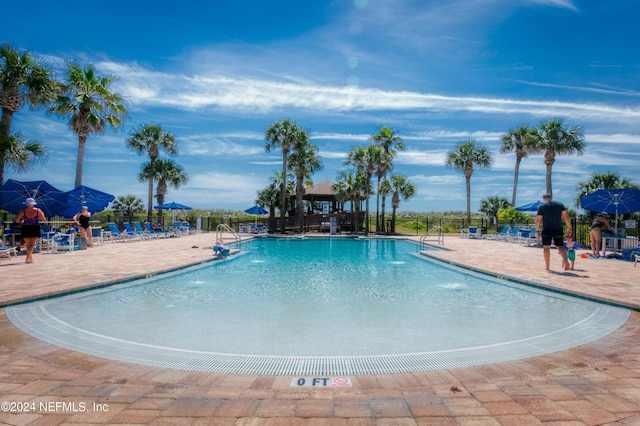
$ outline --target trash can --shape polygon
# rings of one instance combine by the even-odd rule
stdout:
[[[86,250],[87,248],[87,239],[85,238],[78,238],[78,250]]]
[[[330,235],[336,235],[337,231],[336,217],[335,216],[331,216],[333,217],[330,217]]]

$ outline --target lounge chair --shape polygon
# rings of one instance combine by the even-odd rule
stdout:
[[[526,246],[536,246],[540,243],[536,235],[537,229],[536,231],[536,227],[531,227],[528,231],[528,238],[524,238],[524,235],[523,237],[523,241]]]
[[[116,224],[112,222],[108,222],[110,223],[107,223],[107,230],[109,238],[112,241],[131,241],[134,239],[127,234],[125,234],[121,233]]]
[[[489,239],[506,239],[510,229],[510,226],[504,226],[500,233],[491,235],[490,237],[488,236]]]
[[[150,222],[145,222],[144,224],[147,232],[155,234],[158,236],[162,236],[164,238],[168,237],[170,233],[166,230],[160,230],[154,229]]]
[[[75,232],[68,232],[63,234],[59,233],[55,234],[52,239],[51,252],[53,253],[57,253],[60,251],[65,251],[72,252],[78,249],[79,244],[75,239]]]
[[[130,223],[126,222],[123,222],[124,232],[132,238],[137,239],[145,239],[150,237],[143,235],[134,230]]]
[[[631,250],[629,259],[632,260],[634,260],[634,267],[637,267],[638,261],[640,257],[640,242],[639,242],[637,247]]]
[[[6,246],[2,245],[1,247],[0,245],[0,258],[6,258],[11,259],[11,258],[12,253],[17,259],[18,252],[17,247],[10,246]]]
[[[508,234],[505,239],[506,241],[511,242],[517,242],[519,241],[519,237],[520,227],[518,226],[514,226],[514,227],[510,229]]]
[[[158,238],[159,236],[154,232],[150,232],[144,229],[140,223],[140,222],[135,221],[134,220],[133,225],[135,227],[135,231],[140,235],[145,236],[149,238]]]

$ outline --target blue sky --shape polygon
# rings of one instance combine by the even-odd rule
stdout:
[[[125,97],[130,114],[122,130],[88,138],[83,184],[118,195],[133,193],[146,200],[146,185],[135,178],[144,159],[127,149],[124,141],[132,129],[146,123],[159,123],[177,136],[181,152],[175,160],[184,166],[191,180],[179,190],[170,190],[167,199],[202,208],[247,209],[280,163],[280,152],[264,152],[264,130],[270,123],[289,117],[308,130],[324,162],[324,169],[313,176],[313,181],[334,180],[350,147],[364,143],[384,124],[397,130],[408,148],[397,156],[394,171],[410,178],[419,189],[415,198],[401,204],[401,209],[425,212],[465,209],[464,177],[443,165],[447,151],[470,136],[485,144],[495,158],[492,169],[476,171],[472,179],[472,209],[478,209],[480,199],[496,193],[510,199],[515,156],[499,153],[500,135],[520,124],[535,125],[553,116],[584,127],[588,151],[581,157],[559,157],[554,165],[554,198],[573,204],[576,183],[597,171],[615,171],[640,183],[640,55],[637,22],[640,18],[640,3],[633,0],[459,0],[213,1],[207,2],[183,1],[125,2],[117,0],[106,3],[63,1],[11,2],[5,5],[0,40],[28,50],[38,58],[49,61],[60,76],[66,60],[94,64],[100,74],[118,76],[112,88]],[[48,161],[26,174],[7,173],[6,177],[22,180],[45,179],[64,190],[73,189],[77,142],[64,121],[46,116],[42,111],[21,110],[14,116],[13,129],[27,138],[42,141],[49,149]],[[534,202],[544,190],[544,163],[539,154],[522,161],[517,204]]]

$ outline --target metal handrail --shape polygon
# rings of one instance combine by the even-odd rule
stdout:
[[[444,232],[441,226],[434,226],[433,228],[424,234],[420,237],[420,243],[425,244],[428,240],[429,237],[431,237],[435,236],[436,238],[437,243],[441,245],[444,245]]]
[[[218,240],[222,240],[222,233],[231,233],[234,237],[236,243],[240,243],[241,239],[241,236],[234,229],[227,225],[223,223],[219,224],[216,228],[216,241]]]

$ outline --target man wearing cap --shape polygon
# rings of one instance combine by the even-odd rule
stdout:
[[[35,207],[37,203],[33,198],[27,198],[23,203],[26,207],[18,213],[18,214],[14,222],[22,224],[21,231],[21,237],[26,246],[26,263],[33,263],[33,254],[34,248],[41,235],[40,221],[41,222],[47,221],[42,210]]]
[[[567,252],[564,246],[563,220],[567,227],[567,237],[573,236],[571,221],[567,211],[565,207],[562,203],[552,200],[551,194],[546,193],[542,196],[544,203],[538,209],[536,220],[536,230],[542,229],[542,233],[535,232],[542,235],[543,252],[546,270],[550,270],[550,250],[552,240],[563,260],[562,264],[565,265],[565,269],[569,269],[569,263],[567,257]]]

